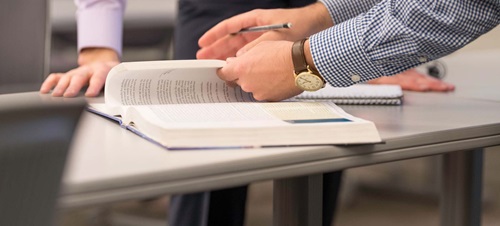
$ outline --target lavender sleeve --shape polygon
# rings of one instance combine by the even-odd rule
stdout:
[[[122,52],[122,44],[123,16],[126,5],[126,0],[74,0],[77,7],[76,17],[77,21],[77,33],[78,51],[82,50],[83,48],[98,47],[110,48],[114,50],[121,56]]]

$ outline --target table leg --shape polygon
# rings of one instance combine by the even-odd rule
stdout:
[[[481,210],[483,155],[483,149],[475,149],[477,150],[461,151],[444,154],[442,162],[442,174],[441,207],[441,226],[479,226],[481,223]]]
[[[274,217],[273,222],[274,226],[322,226],[323,178],[322,174],[316,174],[314,175],[290,178],[274,180],[273,213]]]

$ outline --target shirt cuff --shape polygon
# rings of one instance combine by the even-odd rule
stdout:
[[[311,52],[314,64],[320,73],[328,83],[335,87],[345,87],[377,78],[384,75],[381,69],[371,61],[361,44],[357,32],[356,25],[360,19],[354,18],[349,20],[314,35],[310,37],[310,44]]]
[[[379,2],[382,0],[363,0],[359,1],[347,0],[320,0],[320,2],[324,4],[328,11],[334,23],[335,24],[339,24],[350,19],[355,17],[362,13],[366,12]]]
[[[96,47],[110,48],[114,50],[121,56],[122,54],[123,10],[119,8],[90,8],[83,10],[77,12],[77,31],[78,51],[82,50],[83,48]]]

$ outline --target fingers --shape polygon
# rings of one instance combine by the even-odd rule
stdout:
[[[88,76],[79,74],[72,72],[66,73],[54,73],[49,75],[42,85],[40,89],[40,93],[49,93],[52,88],[54,87],[52,94],[52,96],[61,97],[59,96],[69,97],[73,97],[77,95],[79,91],[88,80]]]
[[[197,59],[225,59],[228,57],[238,56],[247,51],[261,41],[266,40],[281,40],[286,38],[285,32],[277,31],[257,32],[253,32],[231,35],[234,33],[244,28],[255,26],[268,25],[273,23],[288,22],[288,20],[279,17],[273,17],[273,10],[266,10],[259,9],[244,13],[225,20],[215,26],[208,31],[199,39],[198,43],[201,48],[197,53]]]
[[[246,39],[248,40],[246,44],[237,51],[236,56],[240,56],[252,48],[259,43],[263,41],[282,40],[286,40],[284,37],[283,33],[279,31],[269,31],[253,39]]]
[[[40,90],[41,93],[49,93],[53,87],[55,87],[63,73],[51,73],[42,84]]]
[[[411,69],[407,71],[400,74],[401,79],[408,78],[412,78],[413,83],[407,84],[408,90],[419,91],[428,91],[445,92],[454,90],[454,85],[445,82],[441,80],[426,74],[423,74],[414,69]]]
[[[59,80],[52,93],[52,96],[56,96],[73,97],[77,96],[82,87],[87,84],[92,74],[91,68],[84,66],[72,70],[61,76]]]
[[[82,70],[76,71],[70,74],[71,78],[70,77],[70,82],[63,94],[64,97],[73,97],[77,96],[79,92],[83,87],[84,85],[88,84],[89,80],[91,77],[91,73],[90,69],[82,68]]]
[[[236,56],[237,51],[245,45],[259,37],[263,33],[256,32],[254,33],[249,33],[233,35],[227,35],[218,40],[215,40],[211,45],[201,48],[197,53],[197,59],[220,59],[222,60],[227,58]]]
[[[286,40],[286,34],[281,31],[268,31],[264,32],[255,32],[233,35],[228,35],[220,39],[215,41],[210,45],[200,49],[197,53],[197,59],[226,59],[229,57],[239,56],[246,52],[262,41],[281,40]]]
[[[422,92],[431,91],[442,92],[453,91],[455,88],[455,86],[425,74],[423,74],[414,69],[409,70],[404,72],[393,76],[386,77],[382,77],[370,81],[367,83],[374,84],[396,84],[400,85],[403,90],[415,91]]]
[[[221,22],[209,30],[199,39],[198,43],[201,48],[206,47],[213,44],[213,43],[227,35],[232,34],[230,33],[235,33],[244,28],[255,26],[264,25],[259,23],[258,18],[260,17],[256,16],[263,10],[254,10],[232,17]]]
[[[219,59],[223,60],[229,57],[234,57],[237,51],[248,42],[244,35],[228,35],[216,41],[211,45],[200,49],[197,53],[196,57],[199,59]]]
[[[104,86],[108,72],[109,72],[109,68],[101,68],[97,70],[96,70],[93,75],[89,82],[89,86],[86,91],[85,96],[90,97],[94,97],[98,95]]]
[[[295,86],[294,78],[292,74],[293,65],[290,59],[290,50],[293,43],[286,41],[263,41],[241,56],[228,58],[225,66],[218,70],[218,75],[223,81],[235,83],[244,91],[252,94],[256,100],[263,100],[276,101],[286,99],[298,94],[301,90]]]
[[[52,88],[55,88],[52,92],[52,96],[60,97],[61,96],[68,97],[72,97],[76,96],[83,86],[88,83],[89,77],[89,70],[81,67],[80,68],[72,70],[66,73],[51,73],[43,83],[40,89],[40,93],[49,93]]]
[[[237,81],[237,80],[233,81],[227,81],[226,84],[227,85],[230,87],[234,88],[238,86]]]
[[[117,62],[110,62],[106,63],[98,63],[81,66],[66,73],[54,73],[48,76],[40,88],[40,93],[48,93],[53,87],[52,96],[76,97],[80,91],[85,85],[89,85],[85,94],[86,96],[91,97],[99,95],[99,94],[103,87],[108,73],[112,67],[119,63]]]
[[[63,96],[63,95],[70,83],[72,75],[69,73],[67,73],[60,77],[60,78],[52,93],[52,96],[56,96],[58,97]]]
[[[236,64],[234,63],[236,60],[236,58],[232,57],[226,59],[226,65],[223,67],[217,70],[217,74],[219,77],[221,79],[227,82],[231,83],[236,84],[237,80],[239,79],[238,74],[240,74],[236,71],[240,70],[241,66],[236,66]]]

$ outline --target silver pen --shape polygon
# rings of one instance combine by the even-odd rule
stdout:
[[[292,23],[284,23],[280,24],[268,25],[262,26],[258,26],[246,28],[244,28],[237,32],[230,34],[234,35],[242,33],[251,32],[255,32],[264,31],[273,30],[285,28],[287,29],[292,27]]]

